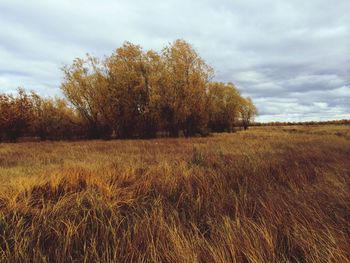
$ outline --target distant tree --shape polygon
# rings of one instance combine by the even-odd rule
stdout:
[[[24,89],[18,89],[16,96],[3,94],[0,95],[0,138],[4,138],[11,141],[16,141],[19,137],[30,133],[34,117],[33,106],[30,96],[26,93]]]
[[[7,128],[9,112],[8,111],[9,99],[8,95],[4,94],[0,94],[0,142],[4,139],[6,132],[6,128]]]
[[[162,52],[162,57],[164,64],[163,75],[164,81],[160,87],[161,105],[161,115],[164,123],[171,136],[178,136],[180,129],[184,131],[186,135],[190,136],[200,132],[206,129],[207,125],[208,116],[206,108],[206,91],[208,83],[212,76],[213,71],[196,52],[191,45],[183,40],[176,40],[173,44],[165,48]]]
[[[231,83],[212,82],[209,86],[208,95],[209,124],[210,130],[217,132],[221,132],[225,131],[229,132],[233,131],[233,128],[236,124],[240,115],[240,103],[242,99],[239,92],[235,86]]]
[[[152,51],[144,52],[140,46],[127,42],[122,47],[117,49],[106,61],[108,76],[108,88],[111,101],[114,130],[116,131],[118,137],[124,138],[129,137],[155,137],[159,119],[156,105],[157,101],[157,91],[155,83],[157,80],[160,59],[158,55]]]
[[[182,40],[176,40],[159,53],[152,51],[144,51],[140,46],[127,42],[103,61],[89,55],[84,59],[76,59],[71,66],[64,67],[65,76],[61,88],[66,97],[83,119],[90,138],[109,137],[112,133],[118,138],[148,138],[155,137],[158,132],[164,132],[171,136],[178,137],[181,131],[186,136],[192,136],[196,134],[204,134],[208,129],[208,124],[214,131],[231,131],[239,118],[244,126],[248,126],[256,111],[251,101],[242,98],[233,84],[215,83],[209,82],[213,76],[213,69],[207,65],[190,44]]]
[[[245,130],[248,129],[248,128],[250,124],[254,119],[257,114],[257,109],[255,105],[253,103],[251,98],[249,97],[245,98],[243,98],[241,99],[240,108],[239,108],[242,126]]]
[[[93,56],[87,55],[86,59],[77,58],[70,67],[65,66],[63,70],[65,76],[61,88],[64,94],[69,101],[77,110],[81,115],[85,121],[88,128],[88,134],[90,138],[96,138],[109,137],[112,131],[111,126],[110,119],[108,115],[111,102],[105,68],[99,60]]]
[[[78,137],[83,135],[82,126],[82,121],[73,109],[68,106],[66,100],[59,98],[52,99],[50,98],[42,98],[37,94],[33,92],[32,97],[34,106],[35,120],[33,126],[35,135],[39,137],[43,140],[50,139],[68,139]]]

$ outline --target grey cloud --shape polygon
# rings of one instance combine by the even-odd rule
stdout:
[[[125,40],[139,44],[148,49],[160,50],[163,46],[177,38],[183,38],[189,41],[216,70],[216,80],[234,82],[244,94],[251,96],[258,106],[261,115],[257,120],[301,120],[350,117],[350,106],[348,102],[350,94],[350,58],[348,54],[350,43],[350,19],[348,13],[350,2],[346,0],[309,0],[282,1],[266,0],[198,0],[190,1],[184,0],[152,1],[104,0],[98,1],[38,0],[28,1],[20,0],[0,1],[0,92],[14,91],[19,86],[34,89],[45,95],[53,95],[60,94],[59,87],[62,76],[60,68],[88,52],[99,56],[108,55]]]

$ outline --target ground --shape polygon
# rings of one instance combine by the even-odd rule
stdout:
[[[31,142],[12,144],[0,144],[0,262],[7,262],[346,262],[350,262],[350,168],[350,126],[317,126],[258,127],[229,134],[215,134],[207,138],[60,142]]]

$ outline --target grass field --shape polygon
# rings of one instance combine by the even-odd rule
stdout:
[[[55,142],[31,142],[12,144],[0,144],[0,262],[224,262],[350,262],[350,126],[288,126],[282,127],[259,127],[230,134],[216,134],[208,138],[107,141]]]

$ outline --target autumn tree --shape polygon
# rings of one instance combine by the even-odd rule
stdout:
[[[16,96],[4,94],[0,95],[0,138],[14,140],[23,135],[35,136],[44,139],[91,138],[109,138],[113,135],[118,138],[150,138],[155,137],[160,133],[175,137],[179,136],[181,131],[185,136],[192,136],[198,134],[206,134],[209,129],[217,132],[232,131],[239,122],[246,130],[258,111],[250,98],[243,98],[235,86],[231,83],[211,82],[213,75],[213,69],[204,61],[190,44],[180,39],[170,44],[160,52],[142,50],[141,46],[126,42],[111,55],[102,60],[88,54],[85,58],[78,58],[73,61],[72,65],[63,67],[64,76],[61,89],[66,98],[44,98],[33,92],[29,96],[24,90],[20,90]]]
[[[126,42],[111,55],[102,61],[89,55],[84,59],[76,59],[71,66],[64,68],[65,77],[61,87],[66,97],[84,119],[89,134],[91,138],[109,137],[112,133],[118,138],[146,138],[155,137],[158,132],[165,132],[171,136],[178,137],[181,131],[187,136],[205,133],[209,124],[213,130],[222,131],[231,131],[238,117],[243,120],[250,119],[255,114],[245,109],[253,109],[240,96],[238,91],[233,84],[215,83],[210,82],[213,75],[213,71],[198,54],[191,45],[183,40],[177,40],[158,53],[153,51],[145,51],[139,46]]]
[[[196,52],[191,45],[183,40],[177,40],[162,51],[162,58],[164,63],[163,74],[164,81],[160,87],[161,105],[161,117],[171,136],[178,136],[180,130],[183,130],[185,134],[189,136],[201,132],[206,129],[208,116],[206,109],[206,91],[208,83],[212,76],[213,71]]]
[[[88,134],[90,138],[95,138],[110,137],[112,129],[109,115],[110,111],[109,108],[111,104],[107,78],[104,66],[98,59],[90,55],[87,55],[86,59],[76,58],[72,65],[64,67],[64,79],[61,88],[64,94],[69,101],[78,111],[84,120],[88,128]]]
[[[248,98],[242,98],[240,102],[240,106],[239,109],[242,127],[246,130],[254,119],[257,114],[257,109],[252,100],[250,97],[246,97]]]
[[[129,137],[155,137],[159,120],[159,116],[157,108],[157,88],[156,83],[160,60],[159,55],[152,51],[144,52],[140,46],[127,42],[122,47],[117,49],[106,61],[106,65],[108,74],[108,89],[111,100],[111,105],[114,129],[118,137],[124,138]]]
[[[9,113],[8,111],[9,99],[8,95],[4,94],[0,94],[0,142],[2,141],[5,136],[7,127]]]
[[[33,124],[34,130],[34,134],[39,137],[43,140],[50,139],[63,139],[78,138],[83,136],[82,121],[77,113],[73,109],[69,107],[66,100],[61,98],[44,98],[33,92],[31,97],[32,97],[34,108],[35,119]]]
[[[0,94],[0,139],[4,138],[12,141],[16,141],[19,137],[30,133],[34,117],[33,109],[33,105],[29,95],[25,91],[24,89],[18,89],[18,93],[14,96],[12,95]]]
[[[242,99],[240,94],[238,90],[232,83],[213,82],[209,84],[208,95],[209,124],[210,130],[217,132],[221,132],[225,131],[229,132],[233,131],[234,126],[236,125],[239,117],[240,103]]]

